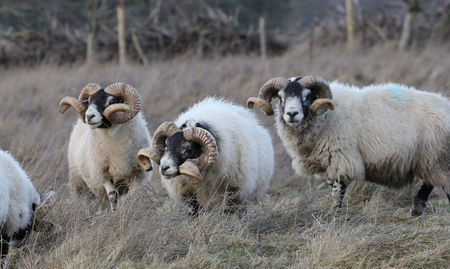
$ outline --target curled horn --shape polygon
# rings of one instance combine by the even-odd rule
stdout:
[[[298,82],[305,87],[313,91],[316,95],[316,99],[310,107],[310,110],[314,115],[320,107],[324,105],[328,105],[328,109],[333,110],[335,106],[332,100],[332,94],[328,82],[320,76],[306,76],[301,78]]]
[[[161,156],[154,148],[150,147],[148,148],[144,148],[140,150],[139,151],[137,156],[139,164],[140,164],[143,169],[147,171],[151,171],[153,169],[152,165],[151,160],[155,160],[158,164],[160,162]]]
[[[199,166],[192,160],[187,160],[179,167],[179,171],[181,175],[182,174],[190,176],[190,178],[189,179],[192,184],[197,185],[201,183],[203,177],[200,170],[199,171]]]
[[[84,87],[80,93],[79,98],[80,101],[83,101],[89,98],[89,96],[95,93],[102,88],[101,87],[101,86],[95,83],[89,83],[88,85]]]
[[[139,113],[141,109],[141,97],[135,88],[127,84],[123,83],[114,83],[105,88],[105,92],[112,95],[125,99],[126,104],[113,104],[107,107],[103,113],[104,116],[110,121],[116,123],[122,123],[127,121],[131,119]]]
[[[288,84],[289,80],[282,77],[273,78],[268,81],[260,88],[258,97],[251,97],[247,100],[247,104],[248,108],[252,109],[255,103],[264,111],[266,115],[273,115],[274,113],[271,103],[272,98],[278,93],[278,91],[282,89]]]
[[[79,98],[77,99],[73,97],[67,96],[62,99],[59,104],[59,110],[62,114],[63,113],[71,106],[75,108],[79,114],[84,123],[85,121],[86,106],[82,104],[82,101],[88,99],[90,95],[94,94],[96,92],[101,88],[99,84],[91,83],[84,87],[80,93]]]
[[[201,156],[193,160],[189,160],[183,163],[180,167],[180,173],[185,174],[191,176],[191,183],[195,184],[199,184],[202,179],[202,173],[214,162],[217,157],[218,153],[217,144],[213,136],[206,130],[202,128],[194,127],[183,131],[183,135],[185,139],[201,144],[203,152]]]
[[[160,155],[163,153],[165,146],[165,142],[166,138],[178,132],[183,131],[172,122],[163,122],[158,128],[154,134],[152,141],[152,146],[144,149],[140,150],[137,157],[140,164],[142,168],[148,171],[152,169],[151,160],[152,160],[159,164],[162,156]]]
[[[152,141],[152,146],[160,153],[164,152],[166,138],[178,132],[181,132],[182,130],[172,122],[163,122],[158,128],[154,134]]]

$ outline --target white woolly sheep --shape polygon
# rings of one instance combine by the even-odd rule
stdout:
[[[150,158],[160,164],[160,173],[162,177],[162,183],[173,200],[186,202],[190,208],[190,214],[196,216],[199,209],[210,209],[221,201],[225,202],[225,212],[232,213],[237,211],[241,214],[245,212],[245,202],[250,201],[255,201],[263,195],[267,188],[273,173],[274,164],[272,143],[268,131],[260,125],[254,114],[247,109],[219,99],[208,98],[195,105],[179,116],[175,123],[169,122],[163,123],[154,134],[152,147],[141,150],[138,157],[143,167],[148,167]]]
[[[1,252],[0,268],[7,268],[6,259],[11,241],[22,241],[31,229],[38,231],[50,230],[48,229],[57,227],[53,225],[42,220],[54,204],[56,200],[56,195],[53,191],[43,195],[41,204],[41,198],[27,175],[18,162],[7,152],[0,150],[0,254]]]
[[[279,101],[275,112],[277,131],[287,150],[297,162],[299,170],[307,174],[322,173],[328,177],[332,186],[333,206],[331,212],[340,208],[346,187],[352,180],[365,180],[396,188],[409,184],[417,177],[423,180],[423,184],[415,196],[411,210],[413,217],[422,215],[429,195],[435,185],[444,188],[450,202],[450,101],[438,94],[420,91],[406,86],[392,83],[368,86],[361,89],[336,82],[330,84],[322,78],[315,76],[288,79],[282,78],[274,78],[265,83],[260,90],[258,98],[249,98],[247,106],[252,107],[255,102],[269,115],[274,114],[270,102],[273,97],[278,97]]]
[[[136,89],[129,85],[122,83],[114,83],[103,89],[97,84],[92,83],[84,87],[78,98],[68,97],[63,98],[60,103],[60,112],[63,113],[71,106],[77,110],[81,117],[74,126],[70,138],[68,151],[69,171],[70,182],[76,194],[80,195],[88,190],[105,203],[108,197],[111,212],[116,210],[119,198],[129,193],[134,193],[141,184],[150,180],[152,172],[145,172],[139,165],[136,159],[136,155],[141,148],[149,146],[151,139],[144,116],[140,112],[141,98]]]

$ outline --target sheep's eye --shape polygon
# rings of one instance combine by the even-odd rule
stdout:
[[[183,148],[182,150],[184,154],[188,155],[192,153],[192,149],[191,145],[187,144],[186,144],[182,146],[184,147]]]
[[[89,103],[87,99],[85,100],[83,100],[82,103],[84,106],[88,106]]]

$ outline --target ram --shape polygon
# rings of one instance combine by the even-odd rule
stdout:
[[[152,147],[140,151],[138,158],[143,168],[150,168],[150,158],[160,164],[159,170],[162,178],[162,183],[172,199],[187,203],[190,208],[190,214],[196,216],[199,209],[210,209],[224,200],[224,211],[230,213],[237,212],[241,215],[245,210],[248,201],[255,201],[260,198],[267,188],[273,173],[274,164],[272,143],[269,133],[258,122],[254,114],[249,110],[225,101],[214,98],[207,98],[180,115],[176,121],[163,123],[154,134]]]
[[[127,194],[136,192],[142,183],[150,180],[152,172],[148,173],[142,169],[136,159],[136,155],[141,148],[149,146],[151,140],[144,117],[140,112],[141,106],[141,98],[136,89],[129,85],[122,83],[112,84],[103,89],[97,84],[91,83],[82,89],[78,99],[73,97],[64,97],[60,103],[60,112],[63,113],[71,106],[77,110],[80,116],[73,128],[70,138],[68,150],[69,172],[69,178],[75,193],[79,195],[91,192],[106,205],[108,200],[112,211],[116,211],[118,204],[118,200]]]
[[[56,230],[60,226],[46,222],[43,220],[56,201],[56,194],[53,192],[46,193],[41,197],[33,185],[26,173],[15,159],[7,152],[0,150],[0,251],[1,255],[0,268],[7,268],[7,257],[9,246],[12,241],[22,241],[31,229],[38,231],[45,231]]]
[[[278,133],[288,151],[296,161],[299,170],[308,174],[323,173],[331,181],[333,205],[330,212],[340,208],[346,187],[352,180],[365,180],[395,188],[411,184],[416,176],[424,181],[414,198],[411,210],[413,217],[422,215],[429,195],[435,185],[444,189],[450,201],[450,100],[437,94],[425,92],[401,85],[392,83],[368,86],[361,89],[357,87],[334,82],[330,84],[319,76],[307,76],[289,79],[275,78],[268,81],[261,87],[258,98],[252,97],[246,102],[250,108],[256,102],[268,116],[274,113],[270,103],[273,97],[279,97],[275,112],[275,120]]]

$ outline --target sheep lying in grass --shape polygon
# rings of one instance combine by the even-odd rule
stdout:
[[[71,106],[77,110],[81,117],[74,126],[70,138],[68,154],[70,180],[76,193],[81,194],[87,189],[99,199],[104,201],[108,198],[111,211],[116,210],[119,197],[129,192],[134,192],[142,183],[150,180],[152,172],[145,172],[139,165],[136,159],[136,155],[141,148],[149,146],[151,138],[146,126],[147,124],[140,110],[141,104],[141,98],[136,89],[129,85],[122,83],[113,84],[103,89],[97,84],[91,83],[82,90],[78,99],[71,97],[64,97],[60,104],[60,110],[63,114]]]
[[[260,90],[258,98],[249,98],[247,106],[252,107],[255,102],[270,116],[274,112],[270,104],[273,96],[279,99],[275,112],[277,130],[280,137],[291,156],[298,160],[299,170],[308,174],[323,173],[331,180],[333,204],[332,210],[340,208],[346,187],[352,180],[365,180],[396,188],[412,183],[415,177],[422,179],[424,183],[414,198],[411,214],[415,216],[422,215],[429,195],[435,185],[444,189],[450,201],[450,101],[439,95],[392,83],[368,86],[361,89],[336,82],[330,84],[322,78],[315,76],[307,76],[290,79],[274,78],[265,83]]]
[[[48,231],[58,229],[59,226],[45,222],[43,219],[54,204],[56,200],[56,194],[53,192],[46,193],[41,197],[35,188],[25,172],[17,161],[7,152],[0,150],[0,254],[1,252],[0,268],[7,268],[7,257],[9,246],[12,241],[22,241],[25,237],[32,229],[36,231]]]
[[[273,173],[274,164],[272,143],[269,133],[260,125],[252,112],[246,109],[228,102],[213,98],[208,98],[195,105],[179,116],[175,123],[169,122],[163,123],[154,134],[153,146],[147,149],[141,150],[138,157],[142,166],[148,169],[150,158],[160,164],[160,171],[163,185],[168,191],[171,198],[188,204],[193,215],[197,215],[199,208],[210,208],[222,201],[226,201],[225,212],[234,212],[238,209],[244,209],[238,213],[245,212],[245,206],[239,206],[248,201],[256,201],[266,190]]]

